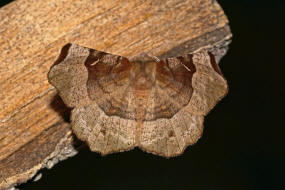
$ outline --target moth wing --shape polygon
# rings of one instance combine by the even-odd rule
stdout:
[[[161,82],[168,84],[161,88],[161,90],[164,94],[169,94],[173,93],[173,96],[166,98],[168,104],[172,104],[179,108],[178,112],[168,118],[162,118],[151,121],[144,121],[141,131],[140,146],[145,151],[167,157],[179,155],[190,145],[195,143],[201,136],[203,132],[203,123],[204,117],[225,94],[227,93],[228,89],[227,83],[216,63],[213,55],[205,51],[202,51],[197,53],[179,57],[166,59],[166,62],[171,72],[166,74],[165,76],[169,76],[173,75],[173,81],[179,81],[178,85],[173,85],[174,83],[169,80],[157,79],[161,81],[170,81],[168,82]],[[187,99],[183,97],[189,97],[187,104],[184,106]],[[163,94],[157,94],[161,98]],[[178,90],[179,84],[182,88]],[[183,66],[188,72],[183,70]]]
[[[88,102],[88,98],[86,84],[88,77],[87,70],[84,63],[87,58],[89,54],[89,49],[84,47],[79,46],[75,44],[66,44],[62,49],[60,55],[54,64],[51,68],[48,74],[48,79],[51,84],[56,88],[60,96],[64,102],[68,107],[74,107],[83,103]]]
[[[88,144],[90,149],[93,151],[98,152],[104,155],[109,154],[115,152],[120,152],[132,149],[136,146],[135,134],[137,123],[133,120],[124,119],[117,116],[107,116],[102,109],[101,109],[95,104],[91,104],[83,107],[77,107],[72,110],[71,118],[73,130],[77,137]]]
[[[116,109],[104,104],[114,97],[115,101],[122,101],[125,105],[115,104],[112,102],[112,106],[127,108],[129,100],[133,98],[129,90],[124,94],[120,94],[122,88],[128,88],[128,76],[130,64],[126,58],[119,56],[91,49],[74,44],[67,44],[62,49],[59,57],[52,67],[48,75],[49,81],[58,91],[65,104],[70,107],[74,107],[71,114],[71,121],[73,130],[79,139],[86,141],[92,151],[96,151],[105,154],[113,152],[128,150],[133,148],[135,143],[134,136],[135,121],[128,120],[115,116],[108,115],[98,106],[105,106],[104,108],[113,113]]]
[[[180,60],[176,58],[168,58],[170,59],[163,60],[157,63],[156,70],[156,81],[153,89],[150,98],[152,105],[148,107],[149,112],[154,112],[152,119],[163,118],[171,118],[175,114],[181,109],[188,104],[192,94],[193,90],[191,85],[191,81],[193,73],[193,71],[181,64]],[[191,65],[189,57],[184,61]]]
[[[133,104],[134,100],[132,93],[132,89],[131,85],[132,81],[130,79],[132,74],[131,70],[132,68],[132,64],[127,58],[101,52],[99,53],[95,51],[91,52],[85,64],[88,71],[88,77],[86,85],[88,95],[91,100],[96,102],[101,109],[109,116],[114,116],[114,115],[126,118],[134,118],[135,112],[135,108]]]
[[[193,114],[184,109],[181,110],[171,118],[162,118],[152,121],[146,121],[144,122],[141,130],[140,143],[139,147],[143,150],[151,153],[166,157],[171,157],[181,155],[188,146],[194,144],[201,137],[203,130],[203,120],[204,116]]]
[[[193,54],[193,62],[197,71],[194,74],[192,79],[193,93],[189,103],[186,108],[189,111],[194,114],[205,115],[216,105],[218,101],[226,95],[228,91],[228,87],[227,82],[223,76],[215,60],[215,56],[206,51],[203,51]]]

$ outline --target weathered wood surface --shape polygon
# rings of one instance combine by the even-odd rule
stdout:
[[[64,159],[76,153],[75,139],[69,126],[68,121],[69,109],[65,106],[57,95],[56,90],[47,82],[47,74],[50,67],[56,59],[63,45],[70,42],[95,49],[129,57],[136,55],[142,52],[147,52],[160,57],[175,56],[192,52],[198,49],[207,48],[212,50],[218,59],[224,55],[231,37],[228,21],[221,8],[215,0],[178,0],[156,1],[149,0],[145,1],[139,0],[130,1],[118,0],[103,0],[99,1],[87,0],[49,0],[45,1],[31,0],[17,0],[0,9],[0,189],[5,189],[24,182],[33,177],[40,168],[50,167],[59,160]]]

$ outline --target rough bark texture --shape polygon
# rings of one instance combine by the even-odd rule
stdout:
[[[221,8],[215,0],[186,0],[146,1],[136,0],[132,1],[116,0],[105,1],[81,0],[67,0],[63,1],[55,0],[40,1],[36,0],[18,0],[0,9],[0,137],[0,189],[7,189],[30,179],[43,167],[50,167],[59,161],[77,153],[76,139],[72,134],[68,121],[70,110],[62,102],[58,96],[56,90],[47,82],[47,73],[50,67],[56,59],[63,45],[70,42],[95,49],[129,57],[144,52],[152,54],[161,58],[189,53],[203,48],[210,49],[219,60],[225,53],[231,37],[228,21]]]

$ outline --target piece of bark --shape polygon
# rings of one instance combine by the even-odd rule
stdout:
[[[77,152],[75,144],[76,139],[72,134],[68,121],[70,110],[63,104],[56,91],[47,81],[47,72],[58,56],[63,45],[70,42],[95,49],[129,57],[145,52],[162,58],[181,55],[205,48],[213,52],[218,60],[225,54],[231,37],[228,21],[221,8],[214,0],[182,0],[154,1],[93,1],[89,0],[81,1],[68,0],[64,2],[53,0],[44,1],[28,0],[21,1],[15,1],[0,9],[0,137],[0,189],[6,189],[26,181],[34,176],[39,169],[52,165],[58,161],[73,155]]]

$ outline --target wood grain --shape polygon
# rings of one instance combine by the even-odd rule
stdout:
[[[145,52],[161,57],[176,56],[204,48],[211,49],[218,59],[224,55],[231,37],[228,21],[223,11],[216,1],[210,0],[186,0],[148,1],[136,0],[132,1],[116,0],[95,1],[91,0],[67,0],[63,1],[55,0],[40,1],[34,0],[17,0],[0,9],[0,137],[0,189],[5,189],[26,181],[36,174],[39,169],[46,166],[47,160],[55,160],[62,155],[60,151],[66,148],[70,154],[63,154],[67,157],[75,154],[74,139],[67,121],[70,110],[66,108],[56,93],[55,89],[47,82],[47,74],[49,69],[56,59],[63,45],[70,42],[95,49],[129,57]]]

